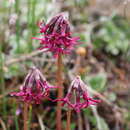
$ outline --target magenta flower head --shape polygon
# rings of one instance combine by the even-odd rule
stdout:
[[[60,100],[59,98],[59,101],[63,101],[63,105],[66,104],[73,109],[77,111],[75,112],[80,112],[81,109],[89,107],[91,105],[95,105],[101,101],[99,100],[98,100],[91,98],[88,94],[87,86],[85,84],[81,79],[80,76],[77,76],[72,82],[69,88],[67,95],[65,96],[66,97]]]
[[[53,53],[56,58],[59,54],[65,54],[70,53],[73,48],[73,46],[77,44],[77,40],[79,40],[79,37],[73,37],[71,36],[70,27],[68,21],[65,17],[65,14],[63,13],[59,13],[61,14],[57,15],[54,17],[45,25],[45,23],[41,23],[40,26],[40,32],[42,35],[42,37],[40,38],[32,38],[35,39],[40,40],[41,48],[39,49],[43,49],[46,48]]]
[[[11,96],[16,96],[18,97],[23,101],[30,104],[40,104],[42,99],[49,96],[49,92],[51,88],[55,88],[55,87],[50,85],[46,80],[42,74],[36,67],[32,67],[29,72],[25,79],[25,80],[22,86],[21,87],[19,92],[15,92],[11,93]]]

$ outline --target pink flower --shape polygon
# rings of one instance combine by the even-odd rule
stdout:
[[[57,88],[55,87],[50,85],[46,80],[42,74],[36,67],[32,67],[30,71],[26,77],[24,83],[22,87],[21,87],[19,92],[15,92],[11,93],[11,96],[18,96],[21,100],[30,104],[40,104],[42,99],[46,97],[48,98],[50,89],[53,88]]]
[[[67,96],[66,94],[65,98],[56,100],[59,101],[63,101],[63,104],[61,105],[67,104],[67,105],[75,110],[77,111],[75,112],[80,112],[81,109],[89,107],[91,105],[95,105],[101,101],[99,100],[97,100],[90,97],[88,93],[86,85],[84,83],[78,75],[72,82],[68,91]]]
[[[77,40],[79,40],[79,37],[73,37],[71,36],[70,27],[68,22],[66,18],[65,18],[63,13],[60,14],[52,18],[48,23],[48,24],[45,25],[45,23],[41,23],[40,26],[40,32],[42,35],[42,37],[40,38],[32,38],[35,39],[40,40],[41,47],[40,49],[46,48],[54,54],[54,56],[58,56],[60,54],[66,54],[70,53],[73,48],[73,46],[77,44]]]
[[[16,110],[15,114],[17,115],[15,116],[19,116],[22,112],[22,108],[19,106]]]

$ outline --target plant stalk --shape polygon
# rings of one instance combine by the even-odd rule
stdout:
[[[83,130],[82,125],[82,117],[80,111],[78,114],[77,112],[78,120],[78,130]]]
[[[15,125],[15,130],[19,130],[18,117],[16,114],[16,104],[15,102],[13,108],[14,106],[14,116],[15,118],[14,117]]]
[[[24,103],[24,110],[23,114],[24,122],[24,129],[22,130],[28,130],[28,107],[27,103]]]
[[[71,109],[68,105],[67,118],[67,122],[66,127],[67,125],[66,130],[71,130]]]
[[[19,18],[17,18],[16,23],[16,36],[17,50],[16,49],[17,53],[20,53],[21,49],[20,51],[20,29],[19,22]],[[18,17],[19,17],[19,3],[20,5],[19,0],[16,0],[15,3],[15,11]]]
[[[3,71],[4,67],[4,58],[2,54],[2,45],[0,45],[0,94],[4,94],[5,92],[5,86],[4,73],[4,69]],[[4,96],[3,100],[2,104],[3,102],[2,108],[3,106],[3,110],[4,120],[7,114],[6,101],[6,96],[5,98]]]
[[[31,128],[32,115],[32,105],[30,105],[29,108],[29,115],[28,126],[28,130],[32,129]]]
[[[58,92],[58,99],[61,99],[63,96],[63,90],[62,83],[63,85],[62,74],[62,56],[60,55],[58,55],[57,64],[57,78]],[[57,130],[62,130],[62,119],[61,121],[62,115],[62,109],[61,111],[62,107],[62,103],[60,102],[58,102],[57,105],[56,121],[56,126]]]

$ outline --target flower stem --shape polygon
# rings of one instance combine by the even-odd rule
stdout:
[[[63,90],[62,83],[63,85],[62,76],[62,56],[60,55],[58,55],[57,64],[57,78],[58,92],[58,99],[61,99],[63,96]],[[62,113],[61,108],[62,110],[62,106],[61,102],[58,102],[57,105],[57,111],[56,115],[57,113],[56,117],[57,115],[56,119],[57,123],[56,121],[56,126],[57,130],[62,130],[62,122],[61,117],[62,119]]]
[[[78,120],[78,130],[83,130],[82,127],[82,117],[80,111],[78,114],[77,112]]]
[[[28,111],[28,106],[25,102],[24,105],[24,111],[23,115],[24,121],[24,129],[22,130],[28,130],[28,123],[27,125],[28,117],[28,113],[27,115]]]
[[[66,130],[71,130],[70,126],[71,124],[71,110],[68,106],[67,117],[67,122],[66,127],[67,125]]]
[[[30,130],[32,117],[32,105],[30,105],[29,108],[29,119],[28,126],[28,130]]]

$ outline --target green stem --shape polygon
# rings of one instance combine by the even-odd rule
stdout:
[[[28,104],[26,103],[24,103],[24,110],[23,114],[24,122],[24,126],[23,130],[28,130]]]
[[[28,45],[29,52],[33,50],[32,39],[33,35],[34,36],[36,32],[36,26],[35,28],[36,24],[35,26],[36,18],[35,14],[36,10],[36,5],[37,1],[35,0],[29,0],[28,3],[28,12],[27,16],[28,22],[30,21],[32,22],[28,24],[29,29],[31,29],[31,33],[29,33],[29,47]]]
[[[30,23],[32,15],[31,17],[31,0],[29,0],[27,1],[28,7],[27,18],[27,22],[28,32],[29,30],[28,35],[28,51],[30,52],[32,49],[32,41],[30,31],[31,27],[31,23]]]
[[[16,23],[16,36],[17,50],[16,50],[19,54],[20,50],[20,39],[19,35],[20,37],[19,28],[19,18],[18,18],[17,18]],[[15,3],[15,11],[17,15],[17,17],[20,15],[19,14],[19,0],[16,0]]]
[[[32,9],[31,13],[32,11],[31,17],[32,15],[32,35],[36,34],[35,33],[35,22],[36,18],[35,20],[35,14],[36,4],[36,0],[32,0]]]
[[[2,53],[2,47],[0,44],[0,82],[1,94],[4,94],[5,90],[5,86],[4,75],[4,69],[3,71],[4,65],[4,59]],[[3,106],[2,104],[3,108],[3,112],[5,118],[7,114],[6,107],[6,97],[4,97],[3,100]]]
[[[15,122],[15,126],[16,130],[19,130],[18,118],[16,114],[16,103],[14,103],[14,110]]]

